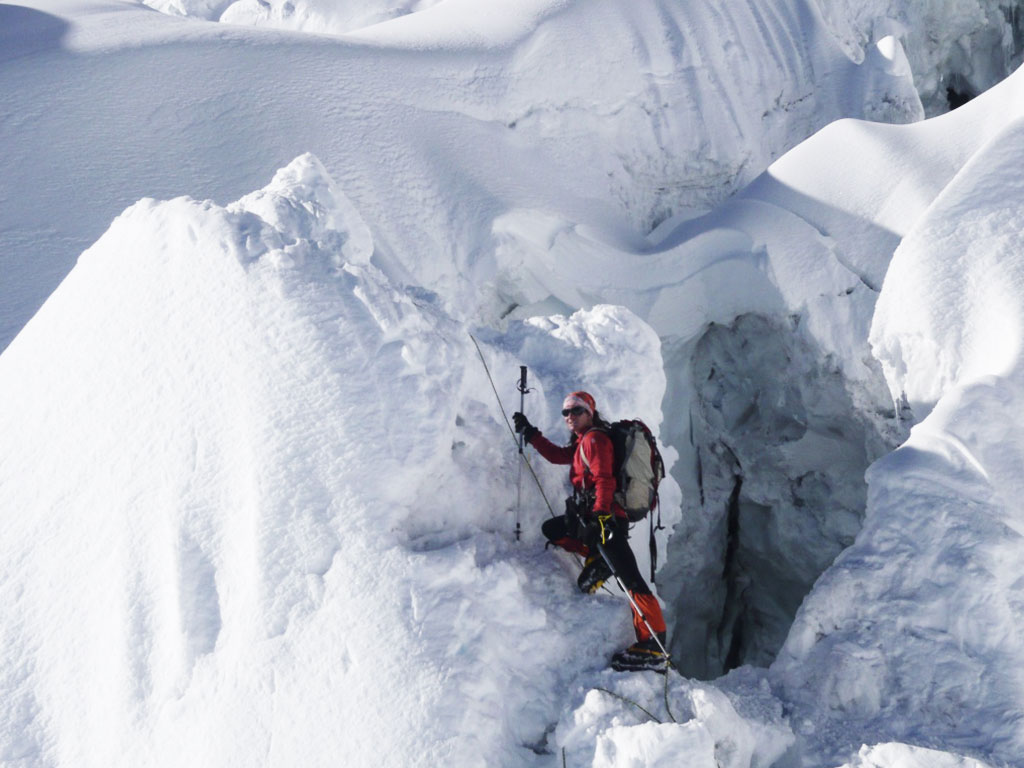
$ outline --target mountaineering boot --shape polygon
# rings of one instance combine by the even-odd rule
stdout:
[[[639,641],[625,649],[614,654],[611,661],[611,668],[617,671],[633,671],[652,670],[660,672],[665,672],[667,668],[667,657],[658,643],[659,639],[663,647],[665,643],[665,633],[658,633],[657,640],[653,637],[643,641]]]
[[[592,594],[599,589],[602,585],[611,575],[611,570],[601,555],[589,555],[586,560],[582,571],[577,580],[577,583],[581,591],[588,594]]]

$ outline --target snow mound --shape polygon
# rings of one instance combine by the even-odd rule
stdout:
[[[524,488],[523,543],[512,543],[516,453],[469,337],[428,291],[397,286],[367,262],[374,247],[359,213],[314,157],[305,154],[275,175],[270,185],[226,207],[187,198],[141,201],[119,216],[0,359],[0,428],[8,437],[0,451],[0,506],[19,511],[0,539],[0,598],[13,618],[0,629],[2,655],[0,760],[51,765],[334,765],[340,753],[356,765],[529,764],[547,750],[546,737],[562,710],[562,692],[582,669],[596,669],[631,634],[627,607],[620,598],[580,596],[563,560],[542,548],[538,525],[549,515],[536,491]],[[547,425],[567,387],[599,377],[595,393],[604,408],[643,415],[656,428],[664,374],[656,335],[625,308],[599,307],[571,316],[515,324],[480,347],[499,381],[513,383],[519,360],[536,366],[538,422]],[[558,500],[564,472],[549,476],[549,493]],[[667,480],[665,503],[678,505],[679,489]]]
[[[798,703],[797,716],[820,721],[797,735],[820,748],[822,714],[843,726],[852,741],[911,741],[1000,763],[1016,764],[1023,749],[1021,675],[1024,647],[1019,630],[1024,618],[1019,562],[1024,558],[1024,499],[1021,403],[1024,389],[1020,356],[1022,276],[1022,188],[1014,169],[1024,152],[1024,132],[1018,119],[981,148],[939,195],[896,251],[878,302],[870,337],[894,395],[906,396],[920,421],[905,444],[870,467],[867,519],[855,542],[820,579],[801,610],[771,674],[783,696]]]
[[[320,0],[288,0],[269,2],[265,0],[221,0],[213,4],[209,0],[152,0],[148,4],[161,11],[233,24],[259,26],[323,34],[342,34],[423,10],[437,4],[442,0]]]
[[[318,159],[307,153],[279,171],[267,187],[244,197],[228,209],[232,211],[250,215],[246,222],[269,226],[269,233],[263,237],[247,235],[247,246],[256,248],[249,258],[258,258],[264,255],[264,240],[269,240],[279,255],[289,259],[290,265],[297,260],[304,261],[315,251],[350,264],[367,265],[374,249],[372,236],[366,224],[350,200],[336,186]]]
[[[695,768],[769,768],[786,752],[793,740],[779,702],[772,695],[764,678],[750,669],[739,670],[718,685],[702,684],[670,674],[666,685],[664,678],[655,674],[608,674],[586,679],[587,687],[576,689],[575,696],[580,703],[560,721],[553,737],[561,749],[565,764],[621,768],[629,766],[664,767],[686,764]]]
[[[348,214],[315,160],[304,156],[278,176],[268,188],[228,209],[184,198],[163,202],[144,200],[126,211],[88,252],[0,363],[6,396],[0,423],[20,440],[5,442],[1,485],[4,507],[24,512],[5,535],[4,600],[22,619],[4,630],[5,701],[20,723],[20,743],[4,743],[3,756],[49,762],[64,754],[88,755],[98,764],[194,764],[199,749],[204,760],[225,764],[282,760],[294,747],[307,756],[331,742],[331,722],[363,722],[361,749],[374,748],[395,713],[372,675],[353,671],[378,655],[375,631],[348,632],[361,615],[377,615],[376,628],[401,627],[408,619],[360,574],[357,563],[376,563],[388,532],[399,525],[408,495],[446,445],[443,430],[427,430],[421,442],[393,440],[387,428],[398,419],[421,420],[422,410],[454,422],[444,403],[445,362],[456,348],[409,298],[394,290],[373,267],[344,261],[344,244],[368,245],[358,227],[343,230]],[[323,709],[296,728],[282,728],[274,709],[301,696],[323,696]],[[381,472],[402,479],[383,487],[390,497],[359,498],[354,489]],[[392,632],[392,651],[414,652],[408,633]],[[346,681],[353,699],[330,693],[335,674]],[[429,672],[407,688],[430,698]],[[377,359],[377,376],[360,370],[366,354]],[[398,674],[391,655],[378,664],[380,673]],[[345,437],[365,428],[368,438],[355,445]],[[252,752],[230,754],[232,740]],[[259,739],[243,738],[258,724]]]
[[[386,21],[422,11],[439,3],[443,0],[275,0],[271,2],[256,0],[148,0],[147,5],[166,14],[233,24],[266,27],[317,34],[343,34]]]
[[[877,306],[871,339],[877,357],[882,362],[895,397],[905,395],[916,413],[924,417],[946,391],[983,377],[1013,374],[1019,366],[1022,322],[1020,300],[1024,286],[1024,267],[1017,256],[1022,246],[1020,201],[1024,185],[1012,169],[1024,147],[1024,120],[1017,119],[985,145],[955,177],[897,249]]]
[[[897,743],[887,743],[873,746],[864,746],[858,753],[855,759],[838,768],[988,768],[987,763],[945,752]]]

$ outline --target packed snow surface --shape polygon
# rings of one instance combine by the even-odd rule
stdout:
[[[1024,74],[1018,73],[955,112],[904,127],[836,117],[915,121],[939,91],[927,69],[952,67],[978,91],[1013,61],[1019,28],[1014,5],[955,1],[935,20],[927,3],[763,3],[463,2],[165,6],[180,19],[132,5],[56,0],[34,6],[0,6],[0,221],[6,349],[0,357],[0,506],[7,511],[0,550],[0,763],[22,766],[533,765],[866,768],[1019,766],[1024,749],[1021,622],[1021,343]],[[632,638],[627,605],[616,588],[588,597],[575,590],[575,559],[543,548],[539,524],[560,509],[566,470],[519,457],[508,422],[521,364],[530,369],[526,411],[552,437],[566,390],[588,388],[606,417],[640,417],[658,434],[671,475],[662,486],[658,582],[678,674],[618,674],[605,669],[609,654]],[[642,573],[649,569],[646,520],[633,531]],[[192,16],[287,30],[208,24]]]

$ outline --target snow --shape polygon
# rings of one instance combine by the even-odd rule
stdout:
[[[536,547],[542,509],[530,508],[526,551],[509,543],[511,500],[512,455],[502,450],[503,427],[473,393],[487,395],[468,337],[425,294],[396,287],[369,264],[365,226],[315,158],[306,154],[278,173],[267,187],[224,208],[205,200],[140,201],[118,217],[2,357],[4,434],[20,436],[4,454],[4,507],[34,510],[6,528],[4,600],[21,618],[4,629],[4,648],[28,657],[5,686],[4,759],[41,763],[86,759],[96,764],[323,764],[343,749],[356,764],[437,762],[518,764],[554,717],[576,639],[609,653],[617,639],[601,627],[628,621],[620,601],[609,598],[588,613],[617,612],[595,626],[570,604],[580,601],[558,562]],[[585,352],[620,343],[610,361],[636,360],[630,375],[660,375],[656,338],[627,312],[609,306],[551,325],[522,327],[536,357],[575,357],[575,375],[601,374],[607,404],[653,413],[653,405],[628,400],[636,384],[587,358]],[[87,575],[76,588],[48,594],[67,571]],[[54,617],[87,631],[54,638]],[[29,410],[35,426],[31,435],[16,426]],[[647,348],[631,352],[625,342],[647,339]],[[303,700],[316,701],[315,712],[302,716]],[[496,730],[502,712],[518,713]],[[486,495],[474,485],[488,477]]]
[[[879,297],[870,340],[894,394],[905,398],[920,421],[900,449],[876,463],[869,472],[868,516],[854,546],[846,550],[809,596],[774,668],[782,686],[804,702],[842,718],[846,728],[899,737],[914,720],[916,737],[928,743],[942,739],[1011,765],[1021,751],[1019,665],[1021,612],[1016,564],[1021,559],[1020,455],[1015,403],[1020,396],[1019,302],[1020,182],[1009,164],[1023,147],[1020,123],[1015,120],[967,162],[900,243]],[[894,679],[902,682],[899,701],[888,694]],[[967,705],[980,716],[963,719],[958,713]]]
[[[899,743],[887,743],[869,747],[865,745],[858,753],[855,759],[839,768],[986,768],[986,764],[973,759],[947,753]]]
[[[950,0],[941,4],[926,2],[901,2],[897,0],[839,0],[820,4],[827,26],[850,56],[857,61],[870,54],[871,47],[894,35],[907,52],[915,83],[928,113],[932,115],[948,111],[946,88],[952,87],[971,96],[976,96],[998,82],[1020,64],[1022,31],[1020,9],[1016,4],[986,0]]]
[[[1021,183],[1011,166],[1021,145],[1024,123],[1017,119],[992,138],[958,173],[903,240],[888,271],[872,328],[872,341],[892,387],[906,395],[917,413],[925,414],[949,389],[988,376],[1012,376],[1020,355],[1020,313],[1017,299],[1023,280],[1014,257],[1022,242],[1019,233]]]
[[[930,115],[948,110],[946,89],[951,87],[974,97],[1001,80],[1020,63],[1024,33],[1018,6],[997,0],[948,0],[938,8],[935,3],[900,0],[834,0],[830,2],[790,6],[806,17],[812,14],[844,53],[855,63],[882,56],[892,69],[911,75]],[[147,5],[168,14],[238,24],[333,35],[354,34],[384,35],[391,39],[410,35],[433,44],[452,35],[482,41],[520,38],[536,27],[541,18],[570,6],[565,0],[537,0],[513,3],[496,0],[350,0],[344,3],[316,0],[148,0]],[[746,19],[728,16],[743,5],[737,3],[718,9],[718,25],[740,27],[745,21],[764,26],[774,24],[778,6],[746,4],[755,14]]]
[[[771,765],[783,755],[792,742],[792,736],[783,718],[780,703],[772,697],[766,681],[747,669],[732,676],[725,685],[726,690],[693,681],[683,681],[662,692],[660,686],[638,676],[611,681],[598,678],[570,717],[563,717],[556,731],[556,738],[563,746],[565,763],[610,767],[677,765],[682,755],[689,765],[711,768],[760,768]]]
[[[0,345],[6,345],[118,213],[142,197],[170,198],[184,194],[225,203],[262,186],[275,171],[306,151],[318,157],[364,216],[379,246],[378,264],[393,276],[438,290],[452,303],[468,308],[481,302],[477,286],[501,278],[522,257],[512,249],[508,266],[493,263],[504,243],[492,234],[493,223],[509,213],[558,220],[597,231],[601,239],[642,245],[641,235],[680,211],[704,212],[756,177],[771,161],[833,119],[886,112],[887,119],[911,121],[923,114],[908,75],[894,75],[885,61],[850,62],[804,0],[789,0],[769,14],[750,0],[723,9],[710,5],[533,2],[489,3],[488,24],[453,0],[341,38],[207,22],[159,14],[135,4],[90,4],[90,0],[39,0],[3,11],[0,106],[0,144],[8,148],[0,181],[0,266],[9,277],[0,287]],[[516,292],[497,301],[519,301]]]
[[[696,3],[530,2],[175,4],[158,13],[134,3],[40,0],[0,10],[0,251],[3,261],[0,373],[0,506],[8,511],[0,548],[0,763],[23,766],[330,765],[550,765],[835,768],[1015,766],[1021,753],[1021,535],[1020,315],[1021,72],[940,117],[944,77],[982,91],[1012,69],[1019,52],[1018,6],[986,2],[776,2]],[[657,591],[666,608],[676,672],[625,675],[606,670],[608,656],[632,638],[628,607],[618,590],[580,595],[573,557],[544,549],[539,524],[560,510],[566,471],[536,459],[523,472],[508,423],[521,364],[530,367],[526,412],[552,438],[565,433],[558,411],[566,390],[587,388],[606,417],[640,417],[657,433],[670,475],[662,485]],[[646,520],[632,534],[642,573],[649,572]]]

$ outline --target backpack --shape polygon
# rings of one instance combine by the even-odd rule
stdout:
[[[613,499],[625,510],[630,522],[640,521],[658,505],[657,487],[665,473],[664,464],[653,435],[647,426],[638,419],[616,421],[607,429],[601,429],[610,436],[614,449],[613,473],[616,479],[617,487]],[[583,456],[584,464],[590,465]]]
[[[658,485],[665,475],[664,463],[653,435],[648,427],[638,419],[614,421],[605,431],[611,439],[614,449],[613,471],[618,486],[612,499],[623,507],[631,524],[640,521],[658,506]],[[649,540],[651,567],[651,582],[654,583],[658,557],[654,530],[663,530],[659,510],[657,527],[652,516]],[[582,456],[585,465],[589,468],[589,462]]]

